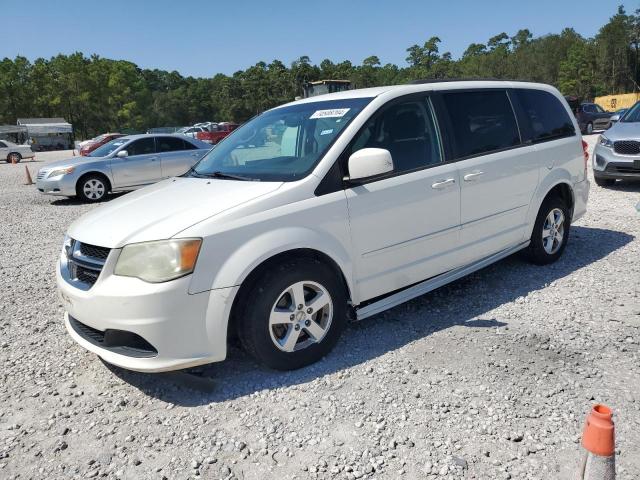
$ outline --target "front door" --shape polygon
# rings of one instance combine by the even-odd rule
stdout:
[[[460,186],[456,165],[443,163],[440,141],[429,99],[424,94],[392,102],[374,115],[366,124],[347,150],[345,158],[361,148],[384,148],[390,151],[394,164],[394,172],[382,178],[346,189],[352,239],[355,275],[358,300],[363,301],[405,287],[444,272],[456,266],[455,251],[458,246]]]
[[[128,155],[122,158],[114,155],[111,160],[111,166],[114,182],[113,189],[128,188],[133,188],[158,181],[162,178],[161,171],[161,165],[156,152],[155,137],[145,137],[133,141],[125,145],[122,149],[127,151]]]

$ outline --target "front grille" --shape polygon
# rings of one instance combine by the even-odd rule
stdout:
[[[80,243],[80,251],[84,256],[91,257],[103,260],[107,260],[106,259],[111,249],[84,243]]]
[[[633,140],[628,140],[624,141],[618,141],[614,142],[614,152],[624,155],[635,155],[640,154],[640,142]]]
[[[79,282],[89,288],[95,284],[98,279],[110,252],[109,248],[86,244],[73,239],[70,246],[67,250],[67,268],[68,274],[72,283]]]
[[[47,171],[43,169],[40,169],[37,174],[37,177],[35,177],[39,180],[43,179],[46,176],[47,172]]]

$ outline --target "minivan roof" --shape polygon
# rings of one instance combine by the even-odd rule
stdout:
[[[289,103],[281,106],[294,104],[311,103],[323,101],[338,100],[361,98],[373,98],[388,92],[393,92],[397,95],[415,93],[423,91],[432,91],[456,89],[503,88],[530,88],[556,92],[555,88],[547,84],[517,81],[485,80],[455,80],[447,79],[445,80],[421,80],[411,84],[384,86],[350,90],[315,96]]]

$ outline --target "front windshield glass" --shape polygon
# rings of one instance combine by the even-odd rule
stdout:
[[[123,145],[128,142],[128,139],[118,138],[106,143],[92,151],[88,156],[93,157],[104,157],[110,154]]]
[[[620,119],[619,122],[629,123],[640,122],[640,102],[638,102],[628,109]]]
[[[239,180],[294,181],[303,178],[309,174],[344,128],[370,102],[371,98],[352,99],[334,100],[295,104],[265,112],[237,129],[203,158],[189,174],[193,176],[234,177]]]

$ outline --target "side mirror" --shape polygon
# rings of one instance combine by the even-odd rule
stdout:
[[[349,180],[358,180],[378,176],[393,171],[394,167],[393,161],[389,150],[378,148],[364,148],[352,154],[349,158],[348,164],[349,176]]]
[[[126,150],[121,150],[117,152],[116,156],[119,158],[124,158],[128,157],[128,151]]]

